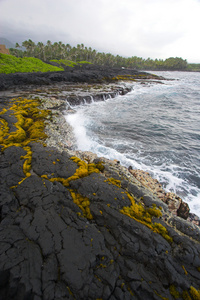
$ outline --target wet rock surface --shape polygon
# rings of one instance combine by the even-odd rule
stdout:
[[[32,142],[27,145],[31,148],[31,164],[30,175],[26,176],[24,172],[24,166],[27,154],[24,147],[13,145],[5,149],[2,143],[0,155],[0,180],[1,184],[0,195],[0,299],[41,299],[45,300],[56,299],[187,299],[198,299],[200,283],[200,231],[198,226],[171,213],[167,205],[156,194],[116,161],[111,161],[103,158],[99,158],[94,154],[77,152],[63,140],[57,147],[53,147],[53,141],[47,139],[44,144],[37,142]],[[41,98],[41,105],[51,110],[51,116],[46,122],[46,132],[53,132],[53,127],[57,125],[62,115],[62,109],[56,109],[64,100]],[[0,115],[1,119],[6,119],[8,123],[10,132],[16,130],[15,126],[17,119],[8,112]],[[1,98],[0,106],[1,110],[9,105],[9,100]],[[132,206],[135,210],[134,214],[130,215],[123,213]],[[70,128],[68,130],[66,140],[71,139]]]
[[[189,215],[190,215],[189,211],[189,207],[188,204],[175,194],[171,192],[165,192],[158,180],[152,178],[149,173],[142,170],[133,170],[131,167],[129,170],[132,175],[136,178],[146,187],[151,191],[160,199],[169,206],[168,207],[168,208],[173,214],[178,216],[184,219],[188,219]],[[196,222],[194,221],[196,225],[200,225],[200,222]]]

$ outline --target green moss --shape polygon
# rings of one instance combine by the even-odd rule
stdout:
[[[50,62],[54,62],[58,64],[59,66],[63,65],[71,67],[75,67],[73,66],[78,65],[77,63],[66,59],[62,59],[58,60],[56,59],[52,59],[54,60],[50,60]]]
[[[50,62],[54,62],[54,63],[58,64],[59,67],[62,67],[62,65],[69,66],[67,67],[72,67],[77,66],[77,65],[81,67],[84,64],[93,64],[90,62],[86,61],[82,61],[76,62],[65,59],[52,59],[54,60],[50,60]]]
[[[93,64],[93,63],[86,61],[80,61],[77,63],[81,65],[84,64]]]
[[[4,73],[9,74],[7,73],[26,72],[39,72],[58,71],[63,71],[63,68],[53,66],[43,62],[39,59],[31,57],[18,58],[14,56],[0,53],[0,73]]]

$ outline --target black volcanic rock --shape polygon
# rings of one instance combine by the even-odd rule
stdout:
[[[32,167],[33,175],[25,179],[20,185],[16,183],[23,177],[18,162],[24,150],[19,147],[10,147],[1,154],[1,182],[3,182],[0,199],[1,213],[0,240],[1,244],[0,265],[1,274],[0,281],[0,289],[1,299],[98,299],[131,299],[133,294],[135,299],[159,299],[158,294],[171,300],[170,286],[174,286],[181,292],[189,290],[191,285],[197,288],[200,284],[200,280],[198,268],[200,264],[199,231],[193,227],[193,239],[188,238],[186,228],[190,225],[185,221],[171,216],[170,224],[176,225],[176,231],[170,226],[165,224],[173,240],[172,244],[168,243],[164,238],[136,220],[120,213],[120,209],[131,204],[124,189],[110,183],[103,174],[94,173],[90,175],[70,182],[69,189],[57,181],[53,182],[41,177],[42,174],[68,178],[76,171],[77,164],[71,160],[68,154],[34,143],[32,147],[33,154]],[[82,210],[74,203],[69,190],[71,189],[90,199],[90,209],[93,217],[91,221],[81,216]],[[185,235],[179,234],[177,230],[184,231]],[[16,185],[13,189],[9,189],[10,185]],[[154,220],[164,225],[162,220]]]
[[[65,82],[81,83],[85,82],[89,83],[92,82],[102,82],[112,80],[113,77],[120,75],[135,75],[137,79],[142,76],[147,78],[151,77],[152,78],[159,78],[158,76],[143,72],[139,72],[135,70],[116,68],[108,68],[94,65],[90,65],[84,66],[84,64],[82,68],[79,67],[69,68],[64,71],[53,72],[49,72],[41,73],[43,72],[31,73],[22,73],[4,74],[0,74],[0,91],[6,90],[11,88],[24,87],[28,85],[49,85],[54,83]]]
[[[153,299],[199,299],[200,275],[200,232],[199,227],[170,213],[166,204],[154,195],[130,174],[129,170],[124,171],[117,162],[112,162],[105,159],[95,158],[93,163],[87,163],[77,158],[72,158],[68,151],[63,151],[32,141],[29,145],[31,152],[31,169],[27,176],[23,171],[26,158],[26,151],[19,145],[13,145],[4,149],[2,143],[0,157],[0,300],[24,300],[29,299],[40,300],[88,299],[107,299],[111,300],[134,299],[142,300]],[[17,120],[11,113],[5,112],[0,117],[5,118],[8,123],[10,131],[16,130],[15,125]],[[1,110],[9,105],[8,99],[0,102]],[[122,213],[124,209],[129,209],[132,204],[133,210],[127,215]],[[20,76],[15,74],[16,82],[20,83]],[[52,80],[61,78],[58,73]],[[90,68],[91,73],[96,72]]]

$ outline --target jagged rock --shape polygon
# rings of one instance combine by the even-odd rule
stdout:
[[[1,91],[15,87],[25,87],[28,85],[36,85],[40,86],[44,85],[48,85],[56,83],[70,82],[77,83],[83,83],[85,82],[90,83],[110,81],[112,82],[114,76],[121,75],[133,75],[137,80],[137,78],[141,79],[141,75],[143,79],[162,79],[161,77],[151,74],[144,72],[139,72],[135,70],[125,69],[123,70],[119,68],[118,69],[95,66],[89,65],[91,66],[83,66],[80,72],[80,68],[68,68],[64,71],[51,72],[41,73],[40,72],[36,73],[22,73],[4,74],[0,74],[0,91]]]
[[[75,152],[76,156],[80,157],[81,159],[86,161],[90,163],[92,163],[96,158],[97,160],[97,154],[93,153],[89,151],[77,151]]]
[[[189,212],[188,220],[194,224],[198,226],[200,226],[200,219],[197,215],[190,213]]]
[[[177,211],[177,216],[178,216],[184,219],[187,219],[189,215],[189,210],[190,212],[189,206],[186,202],[182,201],[181,202],[181,203]]]
[[[187,203],[186,203],[179,197],[175,194],[171,192],[166,193],[162,187],[158,180],[152,178],[149,173],[142,170],[138,170],[130,168],[129,167],[129,172],[142,183],[142,185],[146,187],[151,191],[160,199],[169,206],[168,207],[168,208],[173,214],[178,216],[184,219],[187,219],[189,215],[189,207]]]
[[[170,211],[175,215],[177,215],[177,211],[179,208],[181,204],[182,200],[182,199],[175,194],[170,192],[168,193],[166,193],[163,201],[167,204]]]
[[[27,177],[23,170],[24,163],[26,159],[26,151],[22,147],[14,145],[0,152],[0,179],[1,183],[0,200],[0,299],[4,300],[11,299],[18,300],[33,299],[38,300],[91,299],[110,299],[114,300],[131,299],[173,299],[176,293],[181,299],[186,292],[192,296],[192,291],[199,295],[198,289],[200,285],[200,246],[200,230],[198,226],[170,213],[166,204],[155,193],[162,193],[161,187],[155,182],[155,190],[151,190],[152,186],[150,182],[145,186],[125,168],[116,161],[96,157],[90,153],[75,153],[86,161],[94,163],[89,165],[78,159],[72,159],[69,151],[63,147],[54,148],[35,142],[29,144],[32,156],[30,173]],[[122,213],[124,208],[132,207],[136,210],[129,215]],[[188,218],[198,221],[191,213]],[[59,80],[59,73],[56,78],[53,74],[52,79]],[[11,119],[7,122],[17,122]],[[179,213],[182,214],[181,205]]]
[[[130,201],[124,189],[117,186],[108,181],[104,174],[93,173],[88,176],[70,181],[70,188],[90,200],[90,209],[93,217],[91,221],[81,216],[82,211],[74,202],[68,189],[58,182],[52,182],[40,176],[44,173],[50,177],[52,173],[58,177],[70,177],[76,170],[77,164],[71,160],[69,154],[59,152],[55,149],[42,146],[34,142],[31,146],[33,153],[32,163],[33,175],[29,177],[10,191],[10,200],[6,202],[3,193],[0,199],[1,211],[0,240],[1,242],[0,261],[1,278],[0,283],[1,299],[25,299],[33,297],[40,299],[94,299],[98,298],[109,299],[112,294],[112,299],[131,299],[133,294],[136,299],[158,299],[157,294],[172,299],[168,286],[172,283],[180,289],[189,289],[192,284],[196,287],[200,284],[197,268],[200,264],[199,244],[193,240],[199,240],[200,236],[196,228],[188,229],[188,223],[172,217],[166,225],[168,230],[173,238],[173,244],[168,243],[164,238],[136,220],[120,213],[120,209],[130,205]],[[1,156],[2,165],[6,168],[10,168],[5,162],[5,157],[15,164],[23,152],[20,147],[9,147]],[[122,166],[113,162],[112,166],[116,170]],[[128,179],[124,179],[124,186],[128,187]],[[185,236],[178,235],[177,230],[184,232]],[[185,246],[190,254],[189,260],[185,251]],[[149,201],[154,204],[153,194]],[[186,276],[184,269],[191,274]],[[6,186],[12,183],[5,181]],[[109,168],[108,160],[105,167]],[[144,195],[149,193],[146,188]],[[170,225],[176,226],[176,231]],[[136,182],[131,184],[137,186]],[[11,208],[6,210],[5,206]],[[192,236],[192,240],[187,235]]]

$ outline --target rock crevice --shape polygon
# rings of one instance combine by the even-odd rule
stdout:
[[[146,186],[116,161],[110,161],[87,153],[71,152],[66,146],[50,147],[44,133],[44,123],[54,121],[53,111],[46,113],[35,105],[34,112],[23,112],[23,119],[20,103],[24,105],[23,99],[18,99],[18,110],[11,101],[4,102],[0,113],[1,126],[0,179],[1,184],[0,199],[0,300],[13,299],[18,300],[27,299],[47,300],[76,299],[156,299],[198,299],[200,295],[200,231],[198,226],[171,213],[168,207],[152,189]],[[40,115],[40,135],[33,135],[30,128],[33,124],[29,119],[39,120]],[[23,137],[18,135],[22,127],[24,131]],[[35,100],[29,100],[30,110]]]

